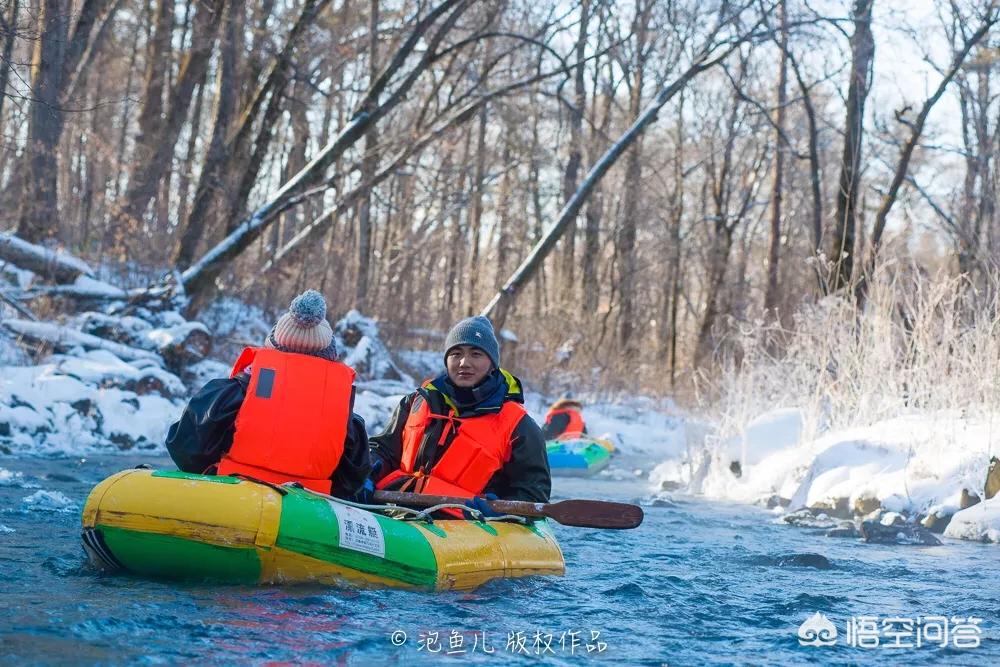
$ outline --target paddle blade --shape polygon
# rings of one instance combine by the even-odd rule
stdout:
[[[642,508],[637,505],[593,500],[579,500],[571,499],[543,506],[545,516],[551,518],[561,524],[571,526],[610,529],[629,529],[638,527],[642,522],[644,515]]]

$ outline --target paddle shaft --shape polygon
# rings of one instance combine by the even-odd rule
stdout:
[[[566,500],[555,503],[547,503],[505,500],[486,501],[494,511],[503,514],[536,518],[550,518],[561,524],[570,526],[613,529],[626,529],[638,527],[643,519],[643,511],[638,505],[592,500]],[[376,491],[373,497],[376,502],[423,508],[446,504],[456,504],[461,505],[467,502],[468,498],[389,491]]]

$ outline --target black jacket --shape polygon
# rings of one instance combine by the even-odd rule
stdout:
[[[171,426],[167,434],[166,446],[170,456],[181,471],[200,474],[217,464],[232,445],[237,414],[244,400],[250,376],[242,372],[236,378],[211,380],[192,397],[178,421]],[[343,455],[332,477],[334,495],[349,497],[359,490],[372,470],[364,420],[352,412],[345,440]]]
[[[551,490],[551,480],[544,438],[538,424],[526,413],[516,427],[512,435],[511,459],[490,480],[483,491],[495,494],[502,499],[538,502],[548,502]],[[427,400],[432,412],[439,414],[447,414],[447,408],[439,392],[422,388],[402,398],[382,434],[370,438],[373,462],[381,458],[382,464],[378,479],[399,468],[401,463],[403,430],[415,397],[420,396]],[[444,420],[436,420],[428,429],[429,433],[425,436],[437,441],[444,426]],[[474,406],[464,406],[459,416],[467,419],[486,410]],[[517,400],[512,395],[505,400]]]
[[[569,415],[562,413],[558,413],[551,416],[542,428],[543,435],[546,440],[552,440],[557,438],[566,431],[570,421]],[[585,425],[581,433],[588,433]]]

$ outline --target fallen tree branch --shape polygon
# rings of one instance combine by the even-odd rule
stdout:
[[[81,275],[93,276],[92,269],[82,260],[66,252],[52,250],[43,246],[30,243],[10,233],[0,233],[0,260],[5,260],[22,269],[26,269],[38,274],[50,277],[58,283],[66,283],[71,282]]]
[[[57,350],[66,351],[78,346],[88,350],[105,350],[125,361],[132,361],[140,359],[148,359],[161,364],[161,357],[155,353],[110,341],[67,327],[41,322],[13,319],[4,319],[0,324],[13,333],[32,341],[50,344]]]

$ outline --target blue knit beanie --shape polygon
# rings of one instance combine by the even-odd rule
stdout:
[[[485,352],[496,368],[500,368],[500,348],[491,321],[483,316],[474,316],[462,320],[455,324],[448,334],[445,343],[445,359],[450,350],[456,346],[467,345],[479,348]]]

